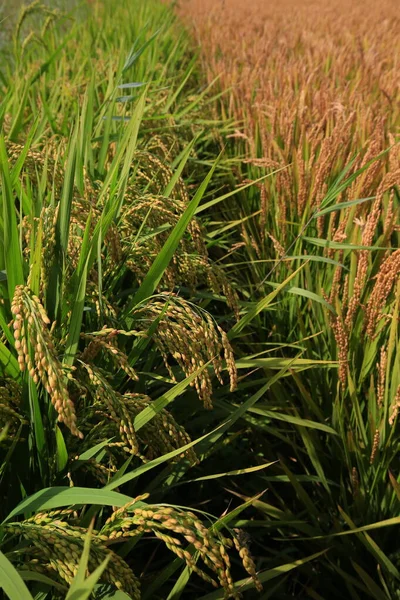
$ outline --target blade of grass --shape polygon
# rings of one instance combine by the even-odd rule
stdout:
[[[107,488],[101,489],[78,487],[69,487],[55,486],[41,490],[19,503],[16,508],[11,511],[4,522],[10,521],[13,518],[22,514],[26,514],[38,511],[44,511],[69,506],[73,506],[90,504],[108,506],[114,506],[121,507],[132,500],[132,498]]]
[[[5,593],[9,600],[34,600],[23,580],[18,572],[12,564],[0,550],[0,587]]]
[[[7,284],[9,297],[13,298],[15,287],[24,283],[23,265],[22,256],[20,245],[14,197],[12,188],[7,153],[4,138],[1,134],[0,139],[0,160],[2,191],[2,207],[4,251],[4,262],[7,274]]]

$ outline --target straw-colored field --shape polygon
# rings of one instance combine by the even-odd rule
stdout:
[[[214,90],[225,91],[218,101],[218,110],[223,119],[234,119],[235,134],[225,138],[234,176],[231,185],[269,175],[253,189],[213,212],[213,219],[231,223],[226,269],[250,299],[260,302],[278,283],[291,279],[274,312],[260,317],[252,336],[241,340],[242,347],[266,357],[252,364],[268,368],[272,343],[301,344],[303,358],[338,361],[338,371],[321,367],[286,378],[267,401],[265,409],[280,411],[294,419],[291,426],[268,430],[271,441],[271,457],[276,451],[291,485],[273,484],[272,492],[284,510],[303,518],[311,528],[307,536],[328,534],[397,517],[399,498],[398,428],[396,424],[400,403],[400,377],[399,362],[400,242],[399,194],[400,170],[400,20],[397,2],[297,1],[186,0],[179,3],[179,12],[199,42],[203,68]],[[314,598],[398,597],[397,548],[389,542],[391,534],[379,531],[359,538],[363,548],[349,538],[326,538],[324,543],[337,547],[323,562],[305,595]],[[303,419],[333,426],[339,437],[321,437],[306,429]],[[257,427],[263,430],[262,411],[257,411]],[[289,532],[286,528],[280,533],[283,549]],[[303,540],[296,548],[305,550],[307,544]],[[317,541],[313,548],[322,550],[324,545]],[[359,588],[360,578],[367,587]]]

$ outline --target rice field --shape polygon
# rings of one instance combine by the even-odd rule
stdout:
[[[7,16],[1,50],[0,87],[0,597],[15,600],[108,598],[147,600],[270,598],[385,600],[400,598],[400,464],[399,460],[400,360],[400,111],[400,19],[395,1],[283,0],[278,4],[261,0],[178,0],[31,3]]]

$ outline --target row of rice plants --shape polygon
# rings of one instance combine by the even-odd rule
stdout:
[[[276,381],[242,417],[250,429],[247,449],[277,463],[266,472],[254,473],[248,482],[249,491],[236,490],[244,500],[268,486],[264,496],[254,505],[259,513],[241,521],[241,525],[254,528],[252,549],[262,563],[295,560],[315,551],[323,554],[294,573],[271,593],[273,598],[399,598],[400,565],[396,535],[399,519],[399,438],[398,415],[400,395],[399,345],[400,260],[399,249],[399,186],[400,177],[398,56],[399,52],[399,17],[393,2],[297,2],[286,0],[277,5],[257,0],[248,3],[232,0],[221,2],[189,0],[179,3],[180,13],[197,35],[208,80],[224,92],[215,103],[215,115],[225,121],[234,119],[236,131],[221,138],[226,147],[219,183],[225,178],[227,189],[238,189],[239,183],[257,182],[227,201],[213,205],[207,235],[215,257],[239,295],[242,325],[235,326],[229,335],[240,369],[254,369],[247,379],[243,400],[285,365],[288,375]],[[215,404],[228,413],[233,409],[225,398]]]
[[[212,127],[224,135],[224,126],[210,118],[208,90],[199,88],[190,42],[170,10],[155,0],[126,4],[111,0],[101,3],[80,4],[66,13],[36,2],[23,9],[16,22],[12,40],[6,45],[1,73],[0,136],[1,205],[0,232],[0,359],[1,369],[0,392],[0,588],[11,600],[57,598],[124,598],[233,597],[281,574],[279,570],[266,570],[258,576],[244,536],[237,530],[236,521],[257,499],[235,500],[224,488],[237,478],[269,465],[259,459],[246,463],[231,453],[242,430],[241,385],[227,332],[240,317],[237,295],[221,268],[209,258],[207,239],[197,214],[209,205],[205,196],[214,171],[195,155],[197,146],[207,150],[213,143]],[[214,402],[228,402],[237,388],[238,399],[226,415],[224,407],[210,412]],[[302,560],[284,565],[282,573],[301,565]],[[263,389],[247,403],[254,406]],[[286,375],[283,367],[274,380]],[[205,307],[216,307],[213,316]]]

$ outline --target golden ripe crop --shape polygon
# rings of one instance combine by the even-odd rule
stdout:
[[[308,202],[319,203],[325,192],[325,185],[328,174],[343,166],[357,150],[364,149],[366,161],[396,141],[400,123],[400,21],[397,3],[393,1],[325,0],[283,0],[279,2],[268,0],[189,0],[181,2],[181,12],[188,22],[193,22],[201,47],[210,82],[217,76],[222,89],[229,90],[229,112],[244,123],[239,132],[247,136],[249,157],[259,162],[262,157],[265,166],[281,166],[292,163],[293,169],[283,171],[277,181],[278,193],[301,214]],[[366,192],[376,180],[378,165],[359,184],[358,192]],[[393,167],[399,166],[398,150],[391,153]]]
[[[316,124],[323,120],[330,130],[339,116],[355,112],[364,133],[370,132],[376,117],[385,118],[389,127],[394,125],[399,116],[398,102],[399,98],[400,22],[397,2],[388,0],[378,3],[373,1],[323,0],[283,0],[279,3],[268,0],[188,0],[182,3],[182,11],[186,18],[193,19],[205,56],[210,76],[220,75],[223,88],[231,87],[232,108],[238,116],[246,116],[253,122],[256,116],[266,117],[271,127],[269,138],[275,133],[283,134],[283,140],[287,142],[288,125],[296,115],[304,126]]]
[[[344,394],[350,377],[361,382],[377,364],[377,379],[383,372],[378,352],[380,346],[384,357],[391,316],[396,314],[395,289],[400,294],[398,247],[399,243],[400,123],[400,20],[397,1],[326,0],[219,0],[188,0],[180,2],[180,12],[196,32],[209,82],[216,80],[224,93],[221,103],[222,116],[233,117],[237,124],[234,155],[243,159],[239,177],[254,180],[266,171],[272,175],[259,185],[260,194],[245,197],[232,208],[231,219],[243,219],[239,242],[240,260],[246,262],[246,286],[250,280],[256,293],[270,277],[272,270],[260,271],[259,263],[277,263],[274,276],[289,276],[297,262],[301,257],[322,252],[310,268],[310,275],[299,279],[306,294],[315,292],[333,307],[321,328],[329,336],[333,335],[336,352],[328,357],[338,359],[341,388]],[[356,361],[359,340],[371,339],[371,359],[367,368]],[[387,414],[398,415],[398,382],[393,380]],[[293,316],[292,326],[295,331],[299,323],[294,301],[288,310]],[[315,304],[309,316],[315,321]],[[382,382],[376,396],[382,397]]]

